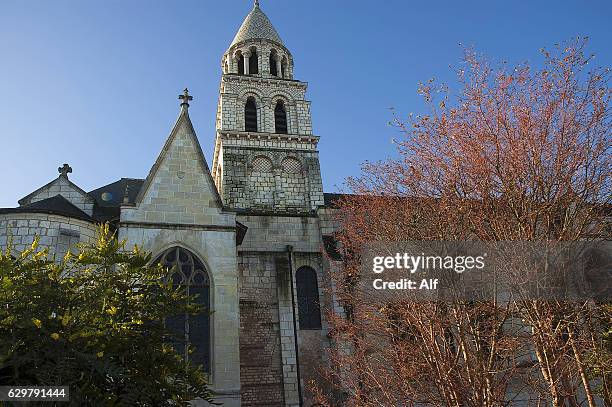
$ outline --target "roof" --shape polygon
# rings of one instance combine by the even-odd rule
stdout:
[[[332,193],[324,193],[324,206],[332,208],[336,207],[338,203],[342,198],[352,196],[352,194]]]
[[[281,45],[284,45],[281,38],[269,19],[256,2],[252,10],[246,17],[233,40],[229,48],[236,44],[248,40],[257,39],[261,39],[273,41]]]
[[[59,194],[58,195],[15,208],[0,208],[0,214],[21,213],[42,213],[58,215],[93,222],[96,220],[91,217]]]
[[[69,180],[67,175],[64,174],[59,176],[55,179],[41,187],[24,197],[17,202],[21,205],[25,205],[29,204],[31,199],[42,191],[51,186],[61,181],[65,181],[69,185],[77,191],[83,195],[86,200],[89,200],[90,198],[85,191]]]
[[[119,180],[98,188],[87,193],[94,199],[97,206],[102,207],[119,207],[123,202],[124,195],[127,187],[128,189],[128,198],[130,204],[135,202],[135,199],[144,181],[143,179],[123,178]]]
[[[95,203],[93,211],[93,216],[97,221],[104,222],[119,218],[120,214],[120,207],[123,203],[124,195],[127,187],[128,195],[128,204],[134,204],[136,197],[144,183],[144,179],[122,178],[119,180],[101,187],[89,192],[88,195],[94,199]]]

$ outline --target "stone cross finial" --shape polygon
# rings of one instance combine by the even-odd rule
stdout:
[[[185,106],[188,107],[189,105],[189,101],[193,100],[193,97],[189,95],[189,92],[187,88],[185,88],[183,94],[178,96],[179,99],[182,100],[181,106]]]
[[[259,0],[255,0],[254,2],[254,6],[257,7],[259,7]]]
[[[58,171],[60,174],[60,176],[68,177],[67,176],[68,173],[72,173],[72,168],[66,163],[64,163],[62,167],[58,167]]]

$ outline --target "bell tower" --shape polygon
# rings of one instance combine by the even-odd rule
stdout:
[[[307,83],[294,79],[294,58],[256,0],[253,8],[246,17],[221,61],[222,74],[216,120],[216,137],[212,171],[213,177],[223,201],[224,206],[242,211],[306,213],[314,211],[318,206],[323,205],[323,194],[317,146],[320,137],[313,135],[309,102],[305,98]]]

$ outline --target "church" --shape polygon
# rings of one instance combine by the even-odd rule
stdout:
[[[0,248],[11,240],[18,251],[30,245],[37,234],[41,244],[59,257],[77,243],[94,240],[97,223],[109,222],[129,248],[135,244],[152,253],[155,260],[169,266],[177,266],[173,281],[185,285],[189,293],[197,293],[212,313],[194,319],[178,316],[171,325],[184,334],[185,342],[195,345],[197,352],[185,356],[204,366],[219,402],[226,406],[294,406],[312,404],[308,383],[318,377],[330,341],[326,313],[335,308],[329,275],[338,264],[332,236],[336,228],[333,205],[339,195],[323,193],[318,148],[319,137],[313,133],[306,83],[294,78],[294,57],[256,1],[222,58],[213,163],[207,163],[189,116],[190,96],[187,89],[180,95],[178,118],[145,179],[122,178],[88,192],[69,180],[72,169],[67,163],[58,168],[59,176],[18,201],[19,207],[0,209]]]

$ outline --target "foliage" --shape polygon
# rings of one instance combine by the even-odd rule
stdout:
[[[69,385],[71,402],[76,405],[184,405],[196,398],[211,400],[211,393],[206,384],[206,376],[199,367],[188,364],[168,343],[169,338],[162,321],[173,314],[203,312],[190,304],[183,291],[166,282],[169,271],[160,266],[150,266],[150,254],[142,252],[136,245],[132,251],[124,251],[124,243],[117,240],[107,224],[100,227],[95,243],[80,246],[75,253],[68,252],[61,261],[55,262],[46,249],[40,249],[36,239],[31,247],[21,253],[13,253],[10,246],[0,256],[0,343],[0,384],[5,385]]]

